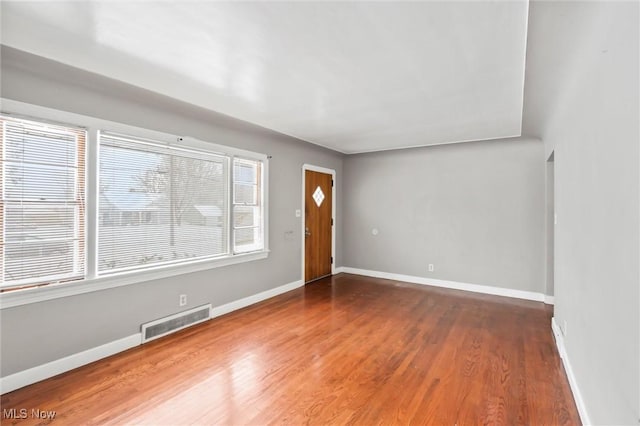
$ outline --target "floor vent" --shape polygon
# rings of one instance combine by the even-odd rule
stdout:
[[[150,341],[188,327],[207,320],[211,318],[211,304],[207,304],[190,310],[185,311],[163,318],[146,323],[142,325],[142,344]]]

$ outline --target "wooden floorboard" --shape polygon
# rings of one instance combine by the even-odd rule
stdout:
[[[3,424],[117,425],[126,424],[170,425],[191,424],[352,424],[356,425],[401,424],[464,425],[576,425],[580,422],[550,328],[551,308],[541,303],[434,288],[346,274],[339,274],[94,363],[2,396]],[[42,421],[30,417],[32,409],[56,411],[54,421]],[[11,408],[28,410],[29,416],[24,420],[8,419],[6,414]]]

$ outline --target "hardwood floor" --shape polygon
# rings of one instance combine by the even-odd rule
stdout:
[[[147,424],[154,425],[203,424],[317,424],[550,425],[579,424],[579,419],[550,330],[550,308],[538,303],[341,274],[293,291],[89,365],[2,396],[3,424],[49,424],[31,417],[31,409],[56,411],[52,424]],[[11,408],[29,410],[25,420],[6,419],[5,413]]]

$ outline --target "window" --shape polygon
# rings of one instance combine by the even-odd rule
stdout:
[[[213,258],[229,253],[227,225],[228,158],[223,156],[175,148],[102,133],[100,139],[99,209],[98,250],[99,273],[145,268],[158,264],[173,263],[193,259]]]
[[[234,170],[233,174],[234,180],[233,213],[234,231],[234,252],[237,253],[259,250],[263,248],[262,232],[263,224],[261,202],[262,197],[261,184],[261,162],[243,159],[234,159]]]
[[[159,265],[181,263],[195,260],[210,259],[263,250],[262,161],[238,158],[228,155],[174,146],[159,142],[100,132],[98,250],[98,276],[121,271],[152,268]],[[229,195],[232,186],[232,203]],[[229,214],[231,204],[234,214]],[[233,163],[233,173],[229,172]]]
[[[176,140],[173,136],[96,119],[74,115],[73,119],[87,126],[82,128],[19,118],[3,113],[0,117],[0,221],[2,225],[0,236],[0,291],[78,280],[91,283],[91,289],[106,288],[111,283],[135,283],[149,277],[163,277],[266,257],[265,224],[265,183],[266,156],[195,140]],[[105,127],[117,129],[119,133],[97,130]],[[45,114],[57,119],[67,113]],[[156,270],[152,275],[143,272]]]
[[[2,134],[1,141],[1,218],[3,229],[0,245],[2,252],[1,280],[0,287],[17,287],[84,278],[85,269],[84,242],[85,217],[84,180],[85,176],[84,157],[86,133],[83,129],[66,127],[24,120],[2,115],[0,121]]]

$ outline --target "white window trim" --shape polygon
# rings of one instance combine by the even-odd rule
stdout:
[[[235,242],[235,235],[236,227],[234,219],[235,207],[243,205],[235,203],[235,187],[236,181],[232,178],[230,183],[231,189],[229,211],[228,215],[230,223],[229,227],[230,233],[229,244],[230,242],[230,253],[235,255],[249,253],[253,252],[258,250],[236,251]],[[265,194],[266,185],[264,185],[265,179],[266,177],[264,169],[264,161],[261,167],[259,182],[260,182],[258,195],[261,203],[254,206],[261,206],[262,210],[260,220],[260,224],[256,226],[251,226],[251,228],[260,228],[264,232],[266,224],[265,221]],[[231,174],[235,173],[234,167],[236,159],[242,161],[242,157],[238,156],[231,159]],[[262,243],[264,246],[264,241]]]
[[[34,120],[48,121],[85,128],[87,132],[86,151],[86,231],[87,266],[85,279],[61,283],[54,283],[43,286],[12,290],[0,294],[0,310],[17,306],[113,288],[241,263],[267,258],[269,253],[268,222],[268,179],[269,163],[267,155],[204,141],[186,136],[179,136],[58,110],[3,98],[0,98],[1,113]],[[263,209],[264,249],[259,251],[231,255],[215,259],[202,259],[175,265],[165,265],[149,270],[116,273],[100,277],[96,277],[97,253],[97,237],[98,205],[98,153],[99,149],[97,135],[99,130],[119,133],[173,145],[179,144],[186,147],[262,161],[264,181],[263,188]]]
[[[73,218],[73,236],[57,237],[40,239],[43,243],[56,241],[71,244],[73,253],[72,260],[73,267],[71,272],[58,272],[52,271],[46,275],[39,275],[35,280],[31,277],[11,280],[11,284],[2,287],[17,287],[35,285],[44,281],[55,282],[69,280],[76,280],[85,274],[84,267],[84,259],[80,262],[80,240],[78,235],[80,220],[80,208],[83,204],[78,197],[80,191],[79,184],[79,171],[75,170],[73,174],[73,193],[67,196],[50,198],[46,197],[42,198],[30,196],[17,198],[12,194],[6,192],[7,185],[6,176],[2,175],[4,192],[0,194],[6,207],[21,207],[25,200],[33,206],[46,206],[71,209]],[[54,129],[49,128],[38,130],[43,133],[73,136],[74,157],[64,165],[56,164],[57,167],[75,168],[79,159],[79,144],[77,131],[83,129],[73,128],[68,131],[58,128]],[[20,117],[7,117],[9,120],[4,128],[4,133],[0,137],[5,138],[9,132],[8,128],[12,119],[20,120]],[[7,145],[2,145],[3,160],[10,162],[16,162],[7,158]],[[4,238],[5,249],[13,244]],[[29,121],[25,120],[24,127],[31,127]],[[34,122],[35,127],[41,127],[40,122]],[[56,163],[44,163],[52,166]],[[18,126],[19,121],[13,123]],[[81,268],[78,263],[83,264]],[[3,228],[2,232],[7,232]]]

